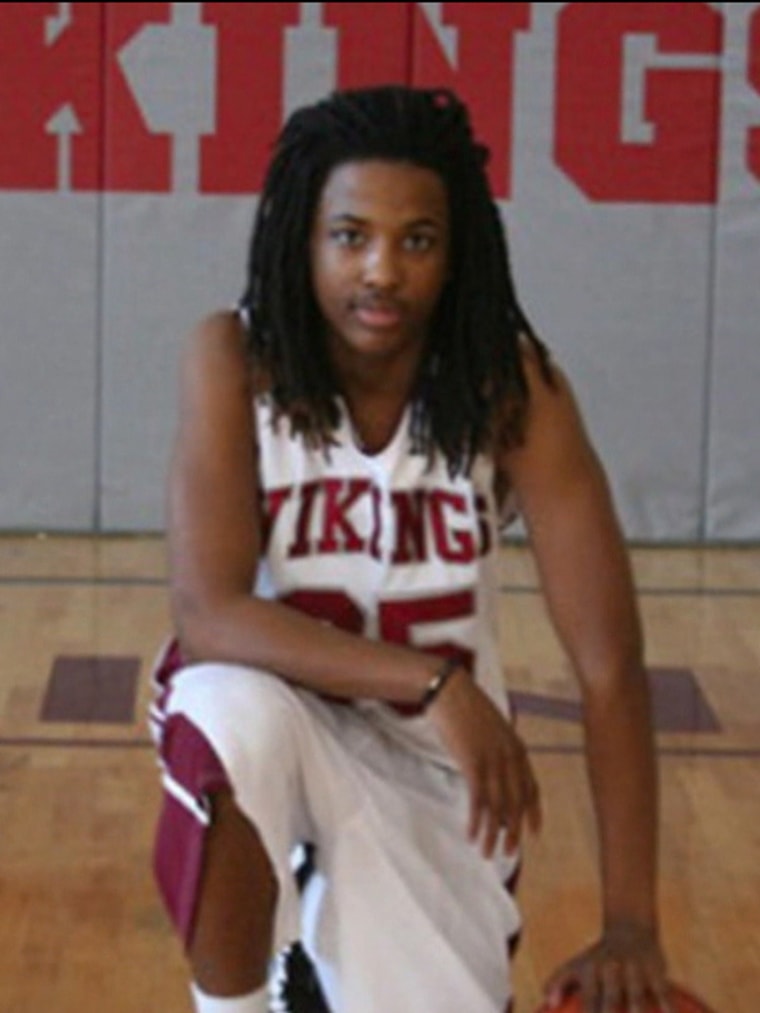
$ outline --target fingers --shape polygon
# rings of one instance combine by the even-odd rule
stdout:
[[[464,773],[468,783],[470,804],[469,811],[468,836],[471,841],[476,841],[480,836],[485,817],[486,807],[486,795],[484,789],[484,773],[482,768],[478,767],[472,771],[465,769]]]
[[[577,992],[581,999],[583,1013],[654,1013],[674,1013],[669,994],[669,987],[660,973],[645,961],[615,957],[605,952],[603,947],[594,947],[558,970],[545,986],[545,1009],[550,1010],[557,1008],[568,993]]]
[[[466,779],[469,797],[468,836],[479,844],[485,856],[491,857],[501,840],[507,853],[518,846],[524,820],[534,831],[540,827],[540,811],[538,787],[524,746],[511,724],[472,680],[462,680],[446,694],[440,697],[430,715],[444,744]]]
[[[622,1009],[628,1009],[634,1012],[631,1007],[625,1005],[626,1000],[625,995],[627,991],[621,978],[621,970],[618,962],[608,962],[600,968],[598,987],[593,986],[589,989],[584,990],[584,999],[589,992],[588,998],[595,1004],[589,1007],[593,1011],[599,1010],[603,1013],[617,1013]],[[638,1009],[635,1013],[641,1013]]]
[[[632,1013],[645,1013],[646,990],[636,968],[633,966],[629,965],[624,972],[625,976],[625,988],[628,998],[628,1007]]]
[[[514,852],[519,845],[524,823],[527,823],[529,830],[536,835],[541,828],[541,799],[536,778],[526,750],[520,743],[521,752],[518,761],[510,764],[510,784],[511,788],[507,816],[507,826],[508,830],[505,848],[507,853]]]
[[[500,750],[496,757],[481,761],[468,779],[470,792],[469,838],[474,841],[479,841],[484,857],[491,858],[501,840],[505,854],[513,853],[519,846],[523,825],[526,821],[531,830],[536,831],[540,828],[541,816],[538,785],[522,743],[515,738],[509,752]]]
[[[548,1011],[558,1007],[566,995],[579,987],[579,978],[573,962],[559,969],[545,985],[544,992],[545,999],[544,1006]]]
[[[651,1013],[654,1009],[660,1013],[667,1013],[671,1009],[667,996],[667,987],[658,985],[648,980],[645,970],[634,962],[624,964],[614,961],[609,961],[598,968],[596,976],[584,981],[582,991],[585,1013],[619,1013],[622,1009],[628,1013]]]

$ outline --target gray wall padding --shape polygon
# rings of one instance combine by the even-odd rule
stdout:
[[[512,192],[501,204],[512,244],[514,270],[524,306],[574,382],[591,433],[608,470],[628,536],[654,542],[760,541],[760,181],[750,174],[745,158],[748,131],[760,124],[760,93],[747,81],[748,29],[760,15],[757,4],[712,4],[726,16],[722,78],[719,204],[594,203],[556,166],[555,98],[559,19],[572,4],[531,4],[529,28],[515,37]],[[197,30],[204,4],[167,4],[163,20],[177,19],[146,46],[132,46],[124,74],[143,81],[144,129],[171,133],[172,193],[0,192],[0,529],[144,531],[163,527],[164,475],[176,408],[176,364],[181,338],[203,314],[232,303],[241,289],[255,194],[199,195],[197,157],[202,137],[214,131],[217,53],[208,48],[214,29]],[[320,20],[349,5],[303,4],[301,29],[289,28],[284,44],[283,108],[322,93],[336,82],[340,65],[338,33]],[[419,75],[415,55],[438,41],[442,62],[474,50],[459,44],[456,26],[463,4],[423,4],[397,39],[411,81]],[[173,40],[177,81],[160,59],[160,39]],[[115,143],[106,111],[103,151]],[[410,36],[412,25],[427,33],[424,49]],[[367,42],[370,48],[380,29],[373,19]],[[376,20],[389,5],[367,5]],[[456,85],[457,67],[446,72]]]
[[[99,347],[100,325],[98,307],[99,263],[99,198],[87,196],[0,194],[0,487],[0,527],[26,529],[91,529],[97,522],[97,447]]]

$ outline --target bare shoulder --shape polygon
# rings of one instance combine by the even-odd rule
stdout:
[[[237,314],[231,311],[217,311],[199,321],[186,337],[184,352],[191,355],[206,354],[234,355],[243,353],[245,342],[245,332],[242,322]]]
[[[183,602],[196,601],[221,588],[251,588],[258,554],[257,528],[257,440],[253,404],[255,381],[243,326],[234,313],[217,313],[201,321],[186,337],[182,351],[179,415],[168,477],[168,522],[171,582],[175,606],[182,612]]]
[[[206,385],[223,384],[233,384],[249,397],[268,389],[269,379],[266,369],[251,357],[248,347],[247,333],[238,314],[231,311],[218,311],[201,320],[187,335],[182,351],[182,376],[184,381]]]
[[[610,556],[619,556],[618,547],[620,532],[608,477],[587,430],[578,401],[565,371],[553,359],[548,372],[538,352],[528,345],[522,354],[528,393],[523,442],[503,450],[498,461],[498,472],[510,489],[513,502],[529,530],[534,549],[550,567],[557,567],[560,557],[572,558],[571,545],[592,541],[608,545]]]
[[[236,313],[218,312],[200,321],[187,335],[181,353],[178,427],[175,442],[173,475],[199,475],[232,481],[231,472],[240,468],[243,461],[244,448],[256,446],[254,399],[261,380],[252,364],[245,330]]]
[[[504,450],[501,455],[500,462],[514,487],[530,482],[542,481],[554,484],[580,479],[595,474],[599,468],[599,462],[590,441],[573,388],[564,370],[553,358],[547,363],[533,345],[526,341],[522,347],[522,362],[528,390],[528,397],[522,442]]]

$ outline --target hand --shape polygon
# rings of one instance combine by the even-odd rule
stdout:
[[[545,988],[545,1009],[550,1010],[556,1007],[564,994],[575,989],[580,992],[585,1013],[649,1013],[652,1007],[646,1003],[654,1002],[661,1013],[673,1013],[666,977],[665,962],[654,931],[646,927],[630,923],[612,923],[605,931],[599,941],[566,963],[552,976]]]
[[[524,745],[511,724],[464,669],[457,669],[428,710],[428,714],[438,732],[445,747],[460,769],[468,785],[470,801],[468,835],[473,842],[481,839],[483,855],[488,858],[493,856],[500,834],[504,833],[504,851],[512,853],[518,845],[524,819],[535,833],[539,828],[541,820],[538,786]]]

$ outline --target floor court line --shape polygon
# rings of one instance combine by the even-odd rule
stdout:
[[[131,750],[152,750],[156,747],[150,739],[105,740],[98,739],[59,739],[40,737],[0,737],[0,749],[29,749],[94,750],[101,749],[106,751]],[[754,749],[727,747],[702,747],[657,745],[657,753],[660,758],[671,759],[760,760],[760,748]],[[527,748],[532,754],[546,756],[583,756],[583,745],[566,744],[562,745],[534,744],[526,737]]]
[[[165,577],[100,577],[14,576],[6,577],[0,576],[0,587],[103,587],[107,588],[120,587],[151,588],[168,586]],[[760,597],[760,588],[700,587],[695,588],[674,586],[644,587],[637,588],[637,597],[689,597],[750,598]],[[540,586],[529,584],[507,584],[499,587],[499,592],[504,595],[526,596],[541,595]]]

